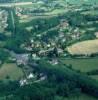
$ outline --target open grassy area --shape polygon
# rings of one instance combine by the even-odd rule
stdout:
[[[32,2],[32,0],[16,0],[19,2]]]
[[[68,65],[70,64],[73,66],[71,67],[77,70],[79,70],[83,72],[87,72],[93,70],[98,69],[98,58],[92,58],[88,59],[62,59],[61,61],[66,64]]]
[[[70,54],[75,55],[89,55],[94,53],[98,53],[98,39],[94,39],[96,40],[89,40],[81,42],[79,42],[75,44],[73,44],[73,45],[68,47],[67,49]]]
[[[37,15],[28,15],[30,16],[26,15],[22,15],[20,18],[19,22],[22,23],[27,23],[35,19],[40,18],[47,18],[57,16],[60,14],[66,13],[68,11],[64,9],[55,9],[52,11],[43,13],[40,15],[35,16]],[[38,14],[38,13],[37,12],[37,14]]]
[[[0,69],[0,80],[5,80],[7,76],[12,80],[16,80],[23,76],[23,74],[22,70],[18,67],[17,68],[16,64],[12,63],[6,63],[2,65]]]
[[[97,100],[97,98],[94,98],[94,97],[83,94],[79,95],[81,96],[77,96],[69,98],[65,98],[64,100]]]
[[[81,13],[81,14],[86,15],[97,15],[98,14],[98,10],[93,10],[89,11],[86,11]]]
[[[98,75],[90,75],[90,77],[92,77],[94,79],[98,81]]]

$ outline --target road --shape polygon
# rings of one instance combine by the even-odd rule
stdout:
[[[14,18],[13,11],[11,11],[11,16],[13,28],[14,31],[15,29],[15,22]]]
[[[0,7],[10,7],[19,6],[26,5],[30,5],[34,3],[30,2],[20,2],[18,3],[0,3]]]

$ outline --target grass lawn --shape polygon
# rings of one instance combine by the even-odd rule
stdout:
[[[94,79],[98,81],[98,75],[90,75],[90,77],[92,77]]]
[[[77,96],[70,98],[66,98],[63,100],[98,100],[98,99],[91,96],[84,94],[80,94],[82,95],[75,97]]]
[[[98,11],[96,10],[89,10],[91,11],[86,11],[81,13],[81,14],[86,15],[98,15]]]
[[[10,80],[16,80],[23,76],[23,74],[22,70],[18,67],[17,66],[16,64],[12,63],[6,63],[2,65],[0,69],[0,80],[5,80],[8,75],[10,78]]]
[[[98,53],[98,39],[94,39],[96,40],[89,40],[81,42],[79,42],[75,44],[73,44],[73,45],[68,47],[67,49],[70,54],[75,55],[73,54],[79,55],[83,54],[84,55],[89,55],[93,53]]]
[[[4,41],[0,41],[0,48],[2,48],[5,44],[5,42]]]
[[[67,11],[66,9],[54,9],[53,11],[46,13],[43,14],[46,15],[56,15],[64,13],[68,12]]]
[[[47,12],[43,13],[40,15],[35,15],[31,16],[33,15],[30,16],[26,15],[22,15],[20,18],[19,22],[22,23],[27,23],[35,19],[40,18],[48,18],[52,17],[57,16],[60,14],[66,13],[66,10],[64,9],[56,9],[50,12]],[[37,12],[37,14],[38,14],[38,13]]]
[[[63,59],[60,61],[64,61],[62,62],[68,65],[71,64],[74,69],[79,70],[83,72],[87,72],[93,70],[98,69],[98,58],[93,58],[89,59]]]
[[[19,2],[32,2],[32,0],[16,0]]]
[[[20,17],[22,18],[18,21],[21,23],[27,23],[33,20],[33,17],[27,16],[25,16],[25,18]],[[24,16],[23,15],[23,17],[24,17]]]

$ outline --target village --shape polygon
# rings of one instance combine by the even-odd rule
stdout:
[[[68,51],[67,46],[74,43],[78,41],[84,36],[85,32],[85,30],[79,27],[78,28],[78,24],[85,24],[81,22],[79,23],[77,23],[76,27],[72,27],[70,24],[69,20],[62,17],[56,24],[51,27],[52,26],[47,24],[50,24],[44,21],[46,20],[41,20],[37,23],[33,24],[33,22],[32,22],[32,26],[29,25],[25,27],[23,27],[29,34],[29,32],[33,33],[32,37],[29,37],[28,43],[22,42],[19,47],[20,48],[27,52],[26,53],[22,52],[23,53],[16,53],[16,51],[11,50],[11,53],[8,49],[8,51],[10,54],[10,56],[8,60],[11,62],[15,62],[17,66],[23,67],[22,68],[24,74],[20,81],[19,81],[21,86],[25,84],[29,84],[27,80],[35,78],[35,81],[35,82],[38,81],[46,79],[47,76],[42,75],[38,80],[36,80],[37,76],[32,73],[32,70],[26,71],[28,70],[24,67],[28,66],[30,59],[31,60],[35,61],[33,62],[43,59],[48,58],[49,63],[53,65],[57,65],[59,63],[58,58],[70,58],[71,56],[69,52]],[[17,6],[15,10],[15,15],[14,14],[12,10],[10,15],[9,17],[8,11],[4,10],[5,9],[0,10],[0,14],[1,16],[0,18],[1,24],[0,26],[2,30],[2,32],[8,32],[7,26],[8,28],[10,24],[11,26],[11,28],[15,29],[16,25],[13,24],[15,24],[15,20],[20,23],[17,24],[23,25],[21,24],[29,23],[29,21],[24,22],[26,21],[24,20],[29,20],[28,18],[32,19],[30,20],[32,21],[34,16],[34,20],[36,16],[39,16],[39,18],[44,18],[44,16],[47,16],[51,18],[49,14],[48,16],[47,14],[54,10],[55,12],[55,9],[58,10],[54,15],[50,15],[54,17],[58,16],[62,11],[62,9],[60,9],[61,5],[63,9],[69,9],[68,11],[70,11],[71,7],[67,8],[67,6],[66,5],[62,5],[63,1],[61,3],[59,2],[53,1],[55,2],[48,3],[47,2],[49,1],[45,0],[46,1],[34,1],[36,8],[34,7],[32,8],[33,4],[32,6],[30,2],[30,7],[25,8],[22,6]],[[79,10],[76,10],[77,8],[72,11],[77,13],[77,11],[81,11],[84,9],[79,8]],[[94,34],[94,37],[96,38],[98,37],[97,30]],[[45,24],[49,27],[46,31],[45,29]],[[18,19],[19,20],[14,19],[14,17],[17,17]],[[39,27],[41,27],[40,25],[42,22],[42,29]],[[47,6],[46,7],[44,6],[47,3]],[[66,10],[65,10],[65,14],[67,13]],[[61,10],[61,12],[59,13],[59,10]],[[1,63],[2,65],[2,61],[0,61]],[[38,7],[36,6],[37,4],[38,6]],[[11,17],[11,19],[8,18]],[[10,36],[12,34],[11,32]],[[28,67],[26,68],[30,69]],[[27,4],[29,4],[28,2]],[[39,9],[40,7],[40,11]],[[60,16],[62,16],[61,14]],[[56,18],[55,20],[57,20]],[[43,29],[44,27],[44,31]],[[9,20],[11,21],[8,21]]]
[[[46,96],[45,98],[45,99],[33,99],[36,100],[67,100],[67,98],[76,96],[83,99],[80,100],[85,100],[83,94],[87,92],[86,97],[89,98],[88,94],[95,96],[98,90],[96,85],[98,81],[98,23],[98,6],[96,2],[92,3],[88,3],[88,1],[86,1],[76,4],[78,2],[74,1],[74,2],[66,0],[28,0],[28,2],[24,0],[20,1],[21,0],[9,0],[6,4],[6,0],[0,2],[0,88],[0,92],[3,86],[2,84],[8,87],[8,90],[4,89],[11,92],[4,93],[8,95],[6,97],[0,93],[0,100],[33,100],[32,98],[30,99],[29,96],[25,97],[21,97],[21,93],[30,94],[28,92],[35,93],[31,91],[38,91],[38,95]],[[51,97],[52,95],[56,95],[52,98],[56,99],[46,99],[47,97]],[[17,94],[23,99],[17,99]],[[41,89],[43,94],[39,93],[40,89]],[[1,99],[2,97],[5,98],[10,98],[8,99]],[[47,96],[49,92],[51,96]],[[23,92],[18,92],[22,89]],[[91,91],[89,94],[87,90]],[[90,100],[97,100],[92,98]],[[11,84],[12,88],[11,86],[7,84]],[[15,99],[10,99],[12,97]],[[35,96],[34,94],[34,98],[36,98]]]
[[[4,32],[5,28],[7,28],[8,25],[7,20],[8,16],[8,12],[4,10],[1,10],[0,8],[0,32]]]

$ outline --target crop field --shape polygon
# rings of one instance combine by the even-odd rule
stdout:
[[[23,73],[21,69],[16,66],[16,64],[12,63],[6,63],[2,65],[0,69],[0,80],[5,80],[8,76],[10,80],[16,80],[22,77],[23,75]]]
[[[68,65],[71,64],[73,69],[78,70],[80,70],[82,72],[86,72],[98,69],[98,58],[91,58],[85,59],[79,58],[81,59],[63,59],[60,61],[64,61],[62,62]]]
[[[94,39],[96,40],[89,40],[81,42],[79,42],[75,44],[73,44],[73,45],[68,47],[67,49],[70,54],[75,55],[88,55],[96,53],[98,53],[98,39]]]

